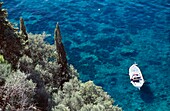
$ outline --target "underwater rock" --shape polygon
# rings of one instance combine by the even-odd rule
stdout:
[[[117,30],[116,33],[119,34],[124,34],[126,32],[123,30]]]
[[[130,45],[134,42],[133,41],[129,35],[125,35],[125,36],[122,41],[124,45]]]
[[[114,33],[115,32],[115,28],[109,27],[105,27],[107,28],[104,28],[100,31],[103,33],[108,33],[106,34],[110,33]]]
[[[151,65],[161,65],[161,62],[160,61],[152,60],[148,60],[147,62]]]
[[[136,50],[133,49],[123,48],[120,53],[122,56],[136,56],[137,54]]]

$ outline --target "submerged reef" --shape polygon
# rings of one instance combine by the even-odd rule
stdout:
[[[122,111],[122,109],[117,106],[113,106],[113,100],[102,88],[97,86],[91,81],[83,83],[78,79],[78,74],[72,65],[69,65],[67,61],[66,54],[62,40],[61,33],[59,28],[59,24],[57,23],[54,35],[55,46],[44,42],[44,40],[47,36],[45,33],[41,34],[35,34],[27,33],[23,18],[20,18],[20,32],[18,28],[14,28],[12,24],[7,20],[7,11],[1,8],[3,3],[0,3],[0,110],[4,111],[9,110],[13,111],[17,110],[24,111],[83,111]]]

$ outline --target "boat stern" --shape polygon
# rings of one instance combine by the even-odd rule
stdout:
[[[138,82],[140,83],[134,82],[130,82],[132,83],[134,87],[138,88],[140,91],[140,89],[143,85],[143,83]]]

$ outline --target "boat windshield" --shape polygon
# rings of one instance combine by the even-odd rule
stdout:
[[[133,79],[133,82],[139,82],[139,79]]]

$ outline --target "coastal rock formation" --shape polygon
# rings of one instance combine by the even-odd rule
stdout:
[[[23,39],[26,43],[24,44],[28,44],[28,36],[24,22],[23,18],[20,18],[20,34],[22,35]]]
[[[16,65],[19,59],[22,55],[23,52],[22,51],[23,47],[19,37],[18,36],[18,32],[16,31],[17,29],[13,27],[11,23],[6,19],[7,15],[8,15],[6,10],[2,9],[1,7],[3,3],[0,3],[0,54],[2,54],[7,61],[14,67],[12,68],[16,68]]]
[[[62,111],[66,108],[70,111],[82,111],[87,109],[98,110],[107,110],[122,111],[121,108],[112,105],[113,101],[109,95],[103,91],[101,87],[98,87],[93,84],[93,82],[81,83],[77,77],[78,73],[73,66],[68,66],[66,56],[58,23],[57,23],[54,36],[55,36],[55,46],[44,42],[45,34],[27,34],[26,28],[24,24],[24,20],[20,17],[20,32],[18,32],[18,29],[14,28],[8,20],[6,19],[8,11],[1,9],[2,3],[0,3],[0,56],[0,75],[0,110],[4,111],[7,110],[14,111],[18,110],[27,111]],[[13,67],[11,69],[11,63]],[[16,70],[10,70],[14,68]],[[9,62],[4,62],[6,60]]]
[[[53,87],[57,88],[61,87],[64,83],[64,82],[69,81],[70,77],[70,74],[67,67],[67,63],[66,54],[64,50],[64,47],[61,41],[61,37],[60,30],[58,25],[58,23],[55,31],[56,51],[57,56],[57,61],[58,62],[54,61],[49,62],[49,59],[53,59],[56,60],[56,58],[53,58],[52,56],[54,52],[53,47],[47,44],[43,41],[43,34],[39,40],[36,39],[37,35],[28,35],[26,29],[23,18],[20,18],[20,30],[19,32],[17,28],[14,28],[12,24],[7,20],[7,11],[1,8],[2,4],[1,2],[0,5],[0,54],[3,55],[4,59],[8,61],[11,64],[13,69],[19,70],[27,74],[29,73],[29,79],[32,79],[34,83],[38,84],[37,85],[35,93],[36,93],[34,98],[36,102],[38,107],[40,107],[44,109],[48,109],[48,99],[50,95],[47,92],[45,88],[46,86],[44,85],[50,85]],[[37,66],[43,67],[42,69]],[[46,72],[45,74],[43,73]],[[49,75],[51,74],[52,76]]]

